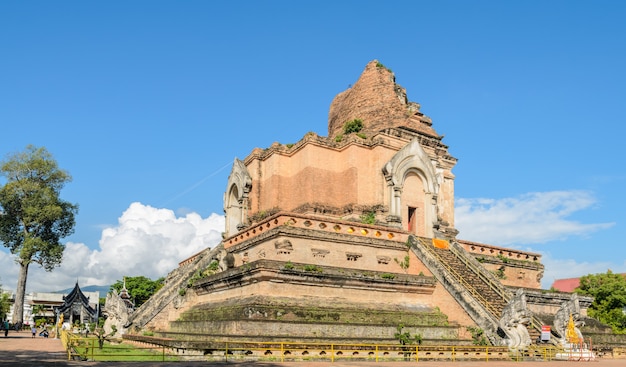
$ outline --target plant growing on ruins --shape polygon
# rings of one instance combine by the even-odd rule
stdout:
[[[308,264],[304,266],[304,270],[308,272],[322,272],[322,269],[316,265],[310,264]]]
[[[501,280],[507,279],[507,278],[505,274],[505,268],[506,267],[502,266],[496,270],[492,271],[492,273],[499,279],[503,279]]]
[[[375,224],[376,222],[376,213],[373,211],[368,211],[370,212],[365,212],[361,214],[360,219],[361,223],[366,224]]]
[[[217,260],[213,260],[209,265],[205,271],[206,272],[210,272],[210,274],[212,274],[218,270],[219,270],[219,263]]]
[[[376,66],[377,68],[381,68],[385,69],[391,73],[392,73],[392,70],[383,65],[383,64],[379,62],[378,61]]]
[[[363,128],[364,127],[363,122],[361,119],[357,118],[354,119],[346,122],[343,130],[344,134],[356,133],[360,132]]]
[[[356,134],[359,138],[366,139],[367,139],[367,136],[363,133],[356,133]]]
[[[343,138],[343,135],[341,134],[337,135],[335,138],[335,142],[341,142]]]
[[[219,263],[217,260],[213,260],[206,268],[202,270],[198,270],[194,272],[187,282],[187,288],[192,288],[196,282],[200,280],[216,273],[219,271]],[[182,297],[184,294],[179,293]]]
[[[381,273],[381,278],[385,279],[389,279],[391,280],[395,279],[396,276],[394,274],[388,273],[383,273],[382,275]]]
[[[397,258],[394,258],[394,261],[406,272],[410,265],[410,259],[409,255],[406,255],[403,261],[399,261]]]
[[[487,339],[484,333],[484,330],[478,327],[470,326],[469,326],[465,328],[471,334],[473,342],[474,345],[485,346],[489,344]]]
[[[284,269],[290,270],[294,269],[294,266],[292,262],[290,261],[289,260],[286,264],[285,262]]]
[[[266,218],[267,218],[279,212],[280,212],[280,208],[276,207],[266,210],[262,210],[250,216],[250,221],[255,222],[259,222]]]
[[[187,283],[187,288],[192,288],[196,281],[197,281],[203,278],[202,274],[200,270],[197,270],[189,279]]]
[[[244,272],[248,272],[252,270],[253,268],[251,264],[249,263],[245,263],[238,267],[238,269],[243,273]]]
[[[508,258],[505,256],[501,254],[498,254],[497,257],[499,259],[504,263],[509,263],[509,258]]]
[[[403,347],[402,348],[404,351],[404,358],[406,359],[410,357],[409,347],[407,346],[415,344],[420,345],[422,342],[422,338],[421,334],[411,335],[409,331],[403,332],[404,324],[397,325],[397,331],[394,335],[394,338],[398,340]]]

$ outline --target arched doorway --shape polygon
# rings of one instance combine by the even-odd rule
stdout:
[[[426,236],[425,227],[425,195],[424,184],[419,172],[416,170],[410,170],[405,175],[402,185],[402,191],[400,199],[401,209],[402,227],[414,234],[421,236]]]
[[[246,167],[242,161],[235,159],[232,170],[229,176],[227,187],[224,197],[225,228],[226,232],[224,236],[228,237],[236,234],[245,226],[247,221],[248,199],[248,195],[252,186],[252,180],[248,172]]]
[[[419,143],[417,139],[413,139],[410,143],[397,152],[383,167],[382,171],[385,178],[388,189],[389,210],[390,214],[388,218],[402,228],[422,237],[434,237],[434,226],[437,222],[437,194],[440,189],[432,162]]]
[[[227,195],[225,212],[226,220],[226,229],[228,234],[232,235],[238,232],[238,227],[241,223],[242,217],[242,207],[239,201],[239,196],[238,189],[236,185],[232,185]]]

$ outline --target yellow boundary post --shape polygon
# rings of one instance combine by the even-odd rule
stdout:
[[[487,347],[485,347],[486,361],[487,363],[489,360],[489,350],[488,352],[489,348]]]
[[[334,362],[334,346],[335,345],[331,344],[331,362]]]
[[[280,344],[281,352],[281,362],[284,362],[284,343],[281,342]]]

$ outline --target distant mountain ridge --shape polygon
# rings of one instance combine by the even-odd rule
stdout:
[[[106,295],[110,290],[110,286],[88,285],[89,286],[80,287],[81,291],[86,292],[100,292],[100,297],[106,297]],[[59,293],[66,294],[70,293],[73,289],[75,287],[65,289],[53,292],[54,293]]]

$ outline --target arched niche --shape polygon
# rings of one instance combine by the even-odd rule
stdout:
[[[402,228],[408,230],[417,235],[427,237],[434,237],[434,227],[437,222],[437,197],[439,190],[439,184],[436,173],[430,158],[421,146],[416,138],[399,151],[384,165],[382,169],[387,185],[390,214],[390,220],[398,222]]]
[[[242,229],[247,221],[247,200],[252,184],[252,179],[244,163],[240,159],[235,159],[231,172],[228,179],[227,188],[224,195],[225,231],[226,237],[232,236]]]

